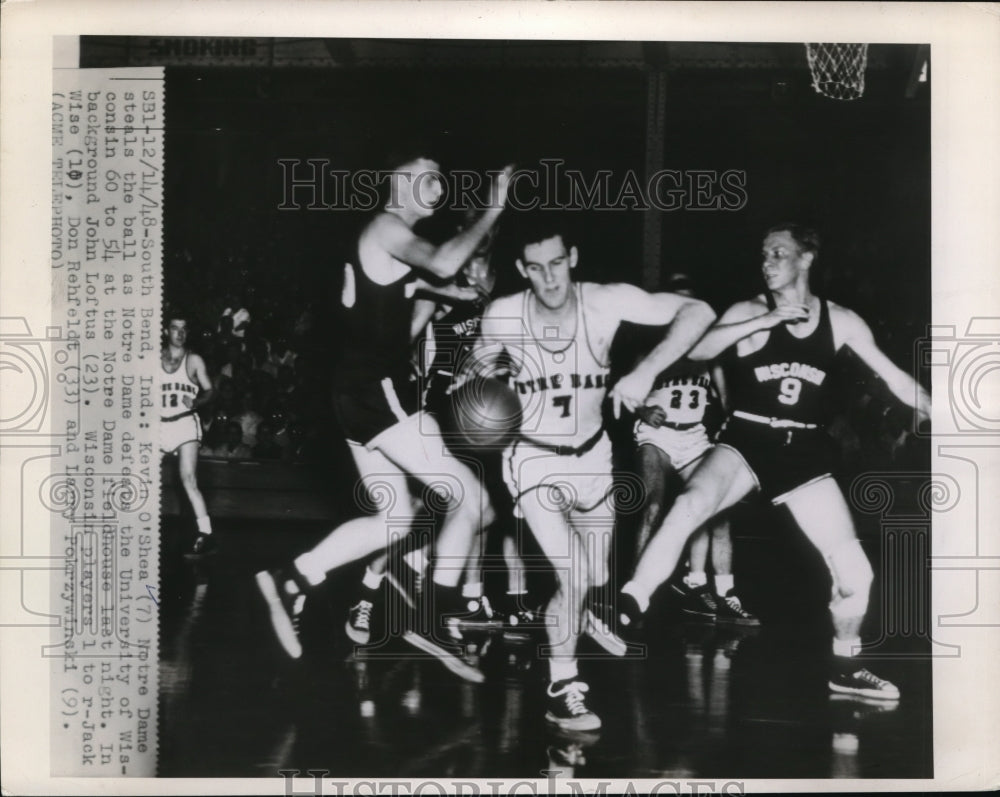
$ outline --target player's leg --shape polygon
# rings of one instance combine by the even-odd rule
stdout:
[[[182,486],[190,502],[195,515],[198,533],[191,551],[192,555],[202,555],[212,552],[215,548],[213,539],[211,538],[212,528],[205,500],[198,486],[196,469],[197,469],[199,443],[198,439],[192,439],[181,444],[177,449],[178,455],[179,474]]]
[[[502,540],[502,551],[506,572],[507,585],[501,609],[504,622],[509,629],[529,629],[542,620],[537,604],[531,603],[528,592],[529,587],[526,567],[520,553],[517,536],[513,530],[505,528]]]
[[[860,630],[868,604],[873,571],[857,537],[850,511],[835,480],[828,476],[785,494],[781,499],[806,536],[824,557],[832,577],[832,598],[830,607],[834,628],[834,668],[830,683],[832,691],[882,699],[898,699],[899,692],[896,686],[875,676],[854,659],[860,648]]]
[[[558,489],[544,486],[529,490],[518,497],[518,508],[555,571],[556,589],[545,610],[550,676],[547,692],[547,720],[567,730],[591,730],[600,727],[600,719],[586,707],[584,695],[588,688],[579,678],[576,655],[577,644],[581,632],[583,603],[588,583],[586,553],[579,538],[570,525],[565,509],[560,509],[552,494]]]
[[[385,549],[395,541],[409,533],[414,514],[404,470],[378,450],[369,451],[360,445],[350,444],[350,449],[361,477],[359,482],[374,513],[347,521],[332,531],[312,549],[296,558],[295,565],[312,586],[316,586],[323,582],[330,571]]]
[[[692,474],[683,492],[678,496],[659,529],[649,542],[634,571],[632,578],[623,588],[622,623],[633,623],[648,607],[651,595],[674,571],[690,535],[715,515],[734,504],[756,487],[755,477],[740,455],[726,446],[715,446],[701,461]]]
[[[639,444],[636,453],[638,470],[645,492],[645,504],[640,528],[636,540],[635,556],[637,561],[647,544],[652,533],[662,521],[664,512],[664,503],[667,479],[671,466],[669,456],[657,446],[650,443]]]
[[[357,644],[364,645],[370,643],[372,613],[382,587],[388,560],[387,553],[380,553],[371,558],[366,567],[364,574],[349,608],[345,628],[346,635]]]
[[[707,525],[702,527],[691,537],[689,549],[689,570],[684,579],[687,584],[692,587],[703,586],[707,583],[707,565],[710,541]]]
[[[378,449],[402,470],[436,490],[447,513],[435,544],[435,558],[432,580],[435,584],[457,589],[474,541],[474,536],[492,521],[493,513],[478,476],[463,462],[454,456],[444,447],[437,422],[432,415],[420,413],[420,420],[411,419],[412,425],[394,434],[384,433],[378,440]]]
[[[550,468],[544,479],[550,479],[565,491],[570,509],[569,520],[571,526],[582,542],[586,558],[589,588],[585,596],[583,630],[612,655],[625,656],[626,644],[614,633],[615,617],[611,579],[616,513],[615,501],[618,490],[612,479],[612,451],[610,439],[605,436],[591,449],[580,456],[562,457],[558,459],[558,470]]]
[[[710,622],[715,620],[718,609],[716,599],[708,584],[707,566],[710,542],[709,527],[711,523],[701,526],[690,538],[688,552],[688,572],[679,579],[671,581],[671,587],[681,598],[681,608],[683,613],[693,619]]]
[[[426,552],[428,544],[409,551],[402,558],[407,573],[413,574],[407,579],[402,572],[388,573],[389,551],[374,554],[369,560],[362,578],[350,603],[345,624],[345,630],[349,638],[357,644],[364,645],[370,643],[372,613],[381,593],[388,574],[390,584],[396,588],[394,595],[405,603],[410,594],[419,592],[419,588],[415,586],[426,570],[427,561]],[[423,504],[419,497],[410,495],[414,517],[421,511]],[[411,586],[403,588],[403,581],[409,582]],[[407,605],[409,609],[414,608],[412,601]]]
[[[590,509],[572,511],[570,517],[571,525],[583,542],[588,570],[588,580],[590,587],[585,596],[583,620],[583,630],[603,648],[614,656],[625,656],[628,645],[614,632],[615,620],[614,599],[610,577],[615,525],[615,507],[612,494],[609,490],[603,499]]]
[[[671,582],[672,589],[681,596],[681,607],[685,615],[701,621],[714,622],[718,608],[715,597],[708,585],[707,565],[710,539],[707,527],[703,526],[694,533],[689,542],[687,573],[679,579]],[[712,447],[703,424],[689,429],[681,430],[664,427],[646,432],[647,439],[659,444],[684,484],[688,482],[698,463]]]
[[[494,528],[497,519],[492,500],[485,486],[485,480],[488,463],[482,458],[477,457],[467,460],[483,487],[484,512],[479,524],[479,529],[472,537],[470,548],[465,565],[461,590],[465,602],[466,614],[462,619],[463,624],[472,627],[491,628],[500,621],[494,619],[494,609],[484,591],[483,565],[489,531]]]
[[[410,434],[383,433],[377,440],[378,449],[407,473],[427,485],[438,496],[435,500],[446,513],[436,540],[428,588],[419,598],[415,625],[404,633],[404,639],[419,649],[437,657],[452,671],[467,680],[480,682],[484,679],[481,672],[461,658],[458,644],[464,641],[459,618],[466,612],[459,585],[476,533],[493,520],[494,514],[478,476],[444,446],[439,426],[433,416],[420,413],[410,419]]]
[[[289,566],[271,571],[262,571],[256,574],[257,583],[269,606],[272,623],[279,640],[288,654],[296,659],[302,655],[299,626],[307,593],[324,581],[328,572],[344,564],[360,559],[386,547],[396,538],[408,532],[413,519],[413,507],[404,473],[378,451],[368,451],[362,446],[352,443],[349,447],[361,477],[360,485],[365,499],[374,513],[349,520],[336,528],[311,550],[300,555]]]
[[[716,618],[718,622],[731,623],[747,626],[756,626],[760,624],[759,619],[744,608],[741,600],[736,593],[733,572],[733,547],[729,519],[724,516],[718,516],[707,524],[711,541],[710,548],[713,573],[715,601],[717,605]]]
[[[466,562],[461,590],[461,594],[465,604],[465,613],[460,619],[463,626],[467,628],[491,629],[500,626],[501,622],[484,590],[483,564],[489,530],[484,526],[479,532],[473,535],[473,542]]]

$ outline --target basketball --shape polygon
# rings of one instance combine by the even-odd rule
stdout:
[[[497,447],[506,445],[519,427],[521,420],[521,406],[514,391],[499,380],[491,378],[476,378],[468,381],[453,393],[451,404],[451,426],[460,441],[475,446]]]

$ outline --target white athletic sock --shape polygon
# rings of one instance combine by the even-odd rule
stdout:
[[[578,674],[576,659],[556,658],[551,658],[549,662],[550,672],[550,681],[553,683],[576,678]]]
[[[721,575],[717,574],[714,578],[715,588],[717,595],[725,596],[730,590],[734,589],[734,578],[733,574],[727,574]]]
[[[462,587],[462,597],[470,599],[478,599],[482,597],[483,593],[483,583],[481,582],[466,582]]]
[[[373,572],[370,568],[366,568],[362,583],[367,588],[371,590],[377,589],[381,584],[385,574]]]
[[[314,561],[315,557],[310,552],[306,552],[295,559],[293,563],[300,573],[304,576],[311,586],[316,586],[320,584],[325,580],[326,572],[322,565]]]
[[[641,611],[646,612],[649,606],[650,600],[649,594],[635,581],[629,581],[623,587],[621,592],[631,595],[636,601]]]
[[[683,579],[684,583],[691,588],[696,588],[704,586],[707,584],[707,572],[703,571],[690,571]]]
[[[524,571],[519,568],[510,570],[508,577],[508,585],[507,594],[522,594],[527,592],[525,581],[525,576]]]
[[[861,640],[859,636],[853,638],[845,639],[833,638],[833,651],[834,655],[844,657],[853,657],[857,655],[857,652],[861,645]]]
[[[197,527],[199,532],[206,535],[212,533],[211,521],[209,516],[205,515],[196,519]]]

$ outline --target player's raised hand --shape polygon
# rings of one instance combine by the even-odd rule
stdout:
[[[621,378],[610,392],[612,400],[614,415],[616,419],[620,416],[620,412],[622,405],[631,412],[636,411],[637,407],[641,406],[650,392],[655,376],[649,374],[641,368],[633,371]]]
[[[510,183],[515,168],[513,164],[508,164],[497,176],[493,186],[491,207],[497,210],[501,210],[505,207]]]

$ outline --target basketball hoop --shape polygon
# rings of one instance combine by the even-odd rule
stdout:
[[[861,97],[864,91],[864,74],[867,61],[868,44],[806,43],[807,58],[812,76],[812,84],[817,93],[830,98],[841,100],[853,100]]]

